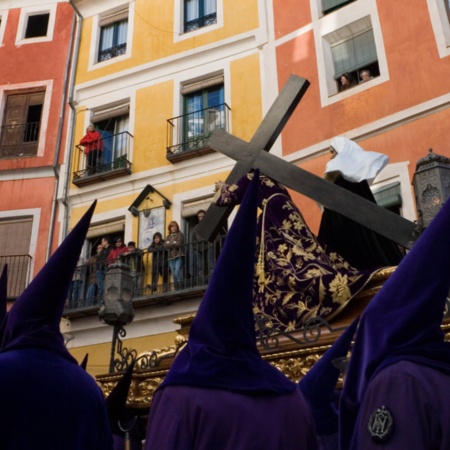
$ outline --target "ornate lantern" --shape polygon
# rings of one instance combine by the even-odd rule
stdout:
[[[134,353],[123,347],[121,338],[126,337],[126,332],[124,326],[130,323],[134,318],[134,311],[132,302],[133,298],[133,276],[131,275],[129,266],[120,261],[110,265],[106,274],[104,284],[104,293],[103,302],[99,309],[99,318],[105,323],[114,327],[111,352],[109,371],[111,373],[115,371],[125,370],[130,361],[135,358]]]
[[[419,222],[423,228],[427,227],[447,199],[450,195],[450,159],[446,157],[433,153],[433,151],[430,147],[428,155],[422,158],[417,162],[416,169],[413,179],[413,185],[415,194],[416,204]]]
[[[128,265],[119,261],[119,262],[110,265],[106,274],[104,284],[104,296],[103,303],[99,310],[99,316],[102,321],[109,325],[126,325],[132,321],[134,317],[134,311],[132,302],[133,298],[133,278]]]

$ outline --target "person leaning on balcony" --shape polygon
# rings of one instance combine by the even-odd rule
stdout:
[[[103,144],[100,133],[94,129],[94,127],[91,123],[86,129],[86,135],[81,139],[80,143],[84,148],[84,153],[87,157],[87,162],[88,174],[91,175],[96,172],[96,167],[101,164],[102,158]]]
[[[175,221],[171,221],[168,226],[168,231],[169,233],[166,238],[164,243],[164,247],[168,252],[168,264],[173,278],[175,290],[180,289],[180,283],[183,279],[183,274],[182,270],[184,265],[184,251],[183,246],[185,241],[184,235],[180,230],[178,223]]]
[[[164,240],[160,232],[155,232],[153,236],[152,242],[148,248],[148,252],[152,253],[152,261],[151,284],[151,289],[152,293],[157,291],[159,276],[162,276],[163,288],[164,292],[167,288],[168,274],[168,270],[167,253],[164,247]]]
[[[129,248],[124,244],[122,238],[117,236],[114,240],[114,246],[111,250],[106,259],[106,265],[113,263],[118,261],[120,256],[124,254],[129,252]]]

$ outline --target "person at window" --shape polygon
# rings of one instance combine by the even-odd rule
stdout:
[[[397,245],[393,242],[346,217],[341,214],[325,208],[323,212],[318,235],[331,249],[339,253],[354,267],[360,270],[372,269],[385,266],[397,266],[402,258],[402,254]],[[325,179],[341,187],[374,203],[376,202],[369,185],[387,164],[389,159],[386,155],[375,152],[366,151],[354,142],[344,137],[336,137],[330,143],[330,160],[327,164],[324,175]]]
[[[103,142],[101,136],[99,132],[95,130],[94,126],[91,123],[86,129],[86,133],[81,140],[80,143],[84,148],[84,153],[87,157],[87,161],[88,175],[96,174],[97,166],[102,165],[102,160]]]
[[[97,294],[97,278],[96,274],[97,260],[99,255],[103,248],[102,244],[98,244],[96,248],[96,253],[87,260],[88,274],[88,287],[86,297],[86,306],[90,306],[93,304]]]
[[[194,277],[199,285],[207,284],[208,278],[212,272],[214,263],[213,260],[213,246],[208,242],[203,240],[197,231],[198,225],[205,215],[205,210],[198,210],[197,215],[198,223],[194,227],[192,231],[192,241],[195,263],[195,272]]]
[[[374,78],[371,74],[370,70],[366,69],[364,69],[360,71],[360,79],[359,84],[365,83],[366,82]]]
[[[356,83],[353,77],[350,73],[345,73],[341,75],[340,82],[340,91],[343,91],[355,86]]]
[[[320,317],[329,320],[338,314],[369,283],[379,270],[360,271],[353,267],[339,254],[329,250],[325,244],[312,233],[299,210],[292,200],[286,188],[267,176],[261,173],[259,177],[258,205],[262,212],[258,218],[259,229],[253,286],[254,298],[253,310],[274,328],[284,331],[290,331],[302,328],[311,318]],[[216,184],[217,190],[214,200],[218,206],[239,205],[253,177],[253,171],[242,177],[237,183],[228,185],[220,182]]]
[[[184,246],[185,240],[184,235],[180,230],[178,223],[175,221],[171,221],[168,226],[168,234],[165,239],[164,246],[168,253],[168,263],[173,279],[175,290],[179,290],[181,286],[181,281],[185,278],[183,277],[184,257],[185,257],[184,250]]]
[[[111,250],[106,260],[106,264],[109,265],[112,263],[119,261],[119,257],[129,252],[129,251],[128,247],[124,244],[122,238],[117,236],[114,240],[114,246]]]
[[[111,242],[109,236],[104,236],[101,241],[102,249],[97,258],[97,262],[96,266],[97,268],[96,273],[97,279],[98,299],[99,303],[103,301],[104,280],[106,273],[106,261],[112,249]]]
[[[167,253],[164,247],[164,240],[162,234],[159,232],[154,233],[152,242],[148,248],[148,252],[152,253],[152,261],[151,284],[151,289],[152,293],[158,291],[158,286],[159,276],[162,276],[163,288],[164,292],[167,288],[168,274],[168,268]]]

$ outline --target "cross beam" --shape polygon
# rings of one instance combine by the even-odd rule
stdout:
[[[260,125],[249,143],[239,139],[222,130],[215,130],[207,142],[210,147],[236,160],[236,164],[225,181],[228,184],[233,184],[253,168],[259,168],[261,172],[280,183],[320,203],[331,210],[338,212],[355,221],[407,248],[411,248],[419,234],[415,224],[373,203],[275,156],[268,153],[279,134],[306,91],[309,85],[308,81],[292,74]],[[213,240],[234,207],[219,207],[212,204],[208,209],[204,218],[198,225],[198,234],[206,240]]]
[[[254,164],[255,160],[259,154],[268,152],[271,148],[303,96],[310,84],[306,79],[293,75],[291,75],[256,131],[249,143],[245,143],[245,147],[242,151],[241,157],[232,170],[225,181],[228,184],[236,183],[240,178],[250,171]],[[219,207],[215,205],[211,205],[208,209],[203,220],[198,225],[198,234],[206,240],[213,240],[220,230],[233,209],[233,207]]]
[[[414,223],[351,192],[350,192],[274,155],[264,152],[260,152],[254,161],[254,168],[259,168],[261,172],[278,182],[320,203],[327,208],[340,213],[345,216],[388,238],[406,248],[411,248],[418,235],[417,228]],[[221,130],[216,130],[208,141],[210,147],[238,161],[247,143]]]

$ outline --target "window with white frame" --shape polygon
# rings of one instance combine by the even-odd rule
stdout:
[[[101,62],[125,54],[127,50],[128,22],[128,9],[127,9],[102,17],[99,22],[100,29],[98,53],[97,62]]]
[[[335,81],[335,88],[329,95],[346,90],[357,85],[368,81],[380,75],[377,52],[373,30],[371,24],[370,17],[366,17],[349,24],[323,37],[331,55],[333,70],[333,78]]]
[[[181,90],[183,97],[184,125],[182,142],[191,142],[194,146],[200,143],[205,137],[210,135],[216,128],[225,129],[225,112],[223,74],[206,80],[183,86]]]
[[[188,32],[196,30],[203,27],[217,23],[217,7],[216,0],[184,0],[184,32]]]
[[[431,22],[433,29],[440,58],[447,58],[450,54],[450,0],[427,0]]]
[[[23,8],[21,9],[18,27],[17,26],[16,44],[26,44],[51,41],[53,38],[54,29],[57,10],[56,3],[48,5],[44,8],[42,6],[35,6]]]

